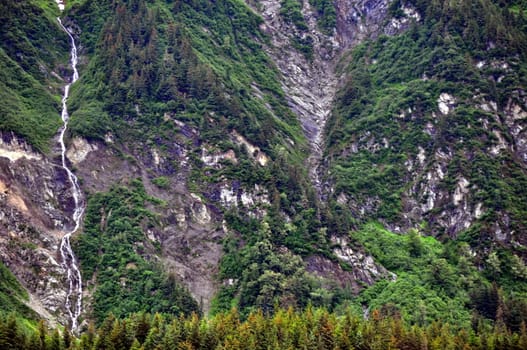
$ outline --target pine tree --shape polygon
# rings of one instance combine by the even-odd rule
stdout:
[[[4,325],[2,330],[0,327],[0,343],[7,349],[14,349],[12,350],[21,349],[25,349],[26,346],[25,341],[25,337],[20,328],[18,322],[14,313],[10,313]]]
[[[64,349],[63,345],[62,344],[62,338],[58,330],[59,329],[55,329],[52,334],[49,344],[49,350],[60,350]]]
[[[137,315],[134,316],[133,321],[133,322],[135,326],[135,336],[141,345],[145,341],[150,329],[150,315],[147,314],[143,312],[142,312]]]
[[[72,341],[72,336],[70,330],[68,326],[67,325],[64,329],[63,334],[63,341],[64,347],[65,349],[69,349],[71,345]]]
[[[87,331],[82,334],[80,340],[80,350],[90,350],[93,348],[95,341],[96,335],[95,327],[93,323],[89,323]]]
[[[130,348],[130,350],[142,350],[144,349],[141,345],[139,341],[135,338]],[[174,347],[163,347],[166,349],[172,349],[176,347]]]
[[[44,320],[40,320],[38,323],[37,330],[39,341],[39,349],[42,350],[46,350],[46,338],[48,331]]]

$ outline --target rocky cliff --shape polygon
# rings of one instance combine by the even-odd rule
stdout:
[[[162,247],[160,252],[149,252],[147,256],[159,261],[185,285],[206,311],[219,287],[217,276],[222,254],[222,239],[234,231],[225,223],[224,214],[230,210],[263,220],[272,201],[269,183],[256,181],[251,184],[229,177],[192,184],[197,173],[207,169],[217,173],[248,161],[257,167],[270,168],[273,156],[234,129],[226,136],[230,147],[221,147],[202,136],[202,131],[193,124],[180,121],[174,112],[165,112],[162,121],[173,130],[168,137],[133,142],[111,132],[98,136],[99,140],[76,137],[68,142],[67,157],[80,180],[87,199],[97,192],[108,192],[117,184],[128,184],[135,179],[141,179],[148,195],[163,202],[163,206],[149,207],[158,216],[157,223],[145,231],[145,242]],[[5,262],[48,311],[64,322],[61,313],[66,291],[64,273],[57,250],[61,229],[71,225],[72,200],[64,171],[57,165],[55,153],[45,154],[35,151],[15,135],[6,133],[2,145],[4,204],[3,218],[7,237],[3,242]],[[280,2],[262,2],[254,5],[255,12],[261,13],[264,20],[260,26],[261,31],[271,38],[266,50],[280,70],[282,87],[290,107],[298,115],[312,150],[307,162],[312,179],[319,190],[318,167],[320,162],[323,130],[337,86],[335,63],[346,44],[341,34],[324,34],[317,28],[317,12],[306,2],[302,10],[308,29],[300,31],[280,16]],[[315,255],[308,259],[308,271],[359,291],[360,280],[369,284],[387,272],[367,258],[366,269],[363,253],[354,254],[345,241],[339,242],[335,261]],[[290,46],[291,40],[313,38],[313,54],[309,57]],[[87,281],[86,304],[93,300],[92,292],[98,281]],[[343,270],[336,274],[332,270],[339,269],[338,260],[354,269],[352,273]],[[82,26],[75,26],[73,17],[67,24],[81,34]],[[143,113],[140,103],[134,103],[135,112],[140,118]],[[76,114],[74,101],[72,129],[76,130]],[[81,56],[81,62],[87,63],[91,56]],[[103,217],[111,216],[111,212],[103,212]],[[268,105],[270,113],[277,113]]]
[[[61,265],[58,249],[63,230],[67,226],[73,226],[70,220],[73,208],[73,201],[68,190],[69,186],[66,173],[57,165],[57,159],[51,159],[36,151],[12,133],[2,133],[0,148],[0,170],[1,206],[0,217],[2,237],[0,246],[3,263],[16,275],[31,294],[37,308],[42,316],[49,319],[51,314],[61,322],[66,322],[64,305],[67,291],[65,271]]]
[[[337,65],[345,52],[363,41],[375,38],[382,34],[394,35],[405,30],[413,20],[419,20],[419,14],[409,5],[403,9],[408,14],[395,21],[388,13],[389,1],[354,1],[350,0],[334,1],[335,15],[335,26],[325,30],[321,27],[322,13],[308,1],[301,1],[302,26],[292,21],[280,11],[287,2],[277,0],[273,1],[247,1],[265,19],[260,29],[271,37],[271,43],[266,47],[266,51],[281,72],[281,82],[290,106],[301,122],[305,134],[310,143],[311,151],[307,163],[311,180],[321,198],[325,200],[327,190],[322,182],[320,174],[326,171],[320,168],[325,145],[324,132],[326,123],[332,111],[337,90],[344,78],[343,71],[337,71]]]

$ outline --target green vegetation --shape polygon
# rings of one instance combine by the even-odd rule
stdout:
[[[297,0],[283,0],[281,3],[280,15],[284,18],[287,23],[291,23],[295,26],[297,30],[291,40],[291,45],[300,52],[307,58],[311,60],[313,58],[314,50],[313,46],[314,42],[313,37],[308,32],[308,26],[302,12],[302,2]]]
[[[209,319],[201,319],[195,315],[184,318],[165,318],[159,315],[138,314],[121,320],[109,315],[98,329],[90,328],[77,339],[67,330],[61,334],[56,330],[49,330],[42,322],[37,329],[24,333],[24,328],[12,318],[0,319],[0,347],[4,349],[22,350],[29,349],[94,349],[142,349],[146,350],[181,349],[323,349],[429,349],[433,350],[456,349],[525,349],[527,345],[527,331],[524,323],[520,332],[513,333],[504,327],[497,327],[493,329],[479,328],[475,330],[457,328],[445,323],[436,322],[426,327],[409,326],[396,317],[385,318],[377,311],[373,312],[370,320],[364,321],[348,312],[339,317],[324,310],[309,308],[302,312],[296,312],[292,309],[282,310],[272,316],[266,315],[260,311],[252,312],[243,323],[235,310]]]
[[[361,294],[358,301],[362,304],[367,305],[371,308],[383,310],[391,307],[391,312],[397,312],[411,324],[429,325],[435,320],[440,319],[451,324],[467,328],[470,324],[470,311],[464,306],[469,302],[467,290],[474,287],[477,282],[479,275],[473,261],[466,247],[461,251],[460,262],[454,264],[445,258],[444,246],[432,237],[421,237],[417,231],[413,230],[408,235],[398,235],[385,230],[379,225],[368,224],[359,231],[353,233],[352,237],[362,244],[375,259],[393,273],[395,281],[381,281]]]
[[[68,44],[67,37],[60,31],[52,12],[47,6],[50,1],[22,1],[7,0],[0,3],[0,101],[0,130],[13,132],[41,151],[47,151],[49,147],[49,140],[57,131],[60,125],[60,94],[57,88],[60,82],[53,76],[52,71],[68,52]]]
[[[284,18],[287,21],[294,24],[298,30],[303,31],[309,30],[301,11],[302,7],[301,1],[297,0],[281,0],[281,6],[280,13]]]
[[[47,151],[49,148],[49,140],[56,132],[60,126],[60,116],[58,111],[59,105],[51,94],[44,89],[42,85],[26,72],[9,57],[6,54],[4,50],[0,47],[0,98],[3,102],[0,106],[0,130],[7,131],[11,131],[22,137],[29,143],[42,151]]]
[[[132,313],[141,311],[166,313],[176,315],[198,311],[198,305],[184,288],[172,276],[165,273],[162,267],[157,264],[153,258],[156,251],[156,243],[145,236],[144,232],[154,226],[156,217],[144,207],[148,204],[156,204],[156,199],[147,196],[140,180],[133,180],[128,187],[115,187],[107,193],[98,193],[89,198],[85,221],[85,230],[73,247],[81,262],[82,273],[85,280],[95,279],[97,285],[94,290],[93,299],[93,316],[99,323],[110,313],[120,317],[125,317]]]
[[[217,209],[228,229],[218,280],[223,283],[212,304],[212,318],[199,320],[197,302],[158,262],[160,221],[154,212],[166,203],[148,196],[140,180],[126,180],[107,191],[89,196],[83,234],[74,242],[84,278],[93,294],[91,318],[101,327],[89,329],[77,340],[68,333],[20,326],[13,317],[0,319],[0,348],[74,349],[183,348],[413,348],[521,348],[526,346],[527,268],[521,258],[522,246],[510,247],[495,242],[488,234],[499,218],[507,217],[511,231],[523,233],[527,227],[526,176],[524,166],[508,150],[495,157],[487,151],[496,141],[496,130],[508,136],[503,109],[511,101],[517,101],[527,82],[525,1],[409,1],[423,17],[423,24],[414,23],[406,33],[392,37],[383,36],[354,48],[341,62],[342,74],[348,77],[338,95],[332,119],[327,124],[327,156],[334,195],[322,209],[309,182],[304,162],[308,148],[299,123],[289,108],[275,67],[261,48],[269,39],[259,29],[263,21],[241,1],[81,0],[71,2],[67,12],[77,22],[87,64],[71,95],[71,133],[102,141],[109,132],[115,137],[114,148],[130,159],[139,160],[153,144],[167,160],[173,143],[183,144],[189,159],[188,188],[212,206],[215,185],[228,183],[250,189],[257,185],[270,199],[257,215],[246,208]],[[68,42],[54,24],[52,1],[9,1],[0,3],[0,129],[15,132],[43,151],[58,127],[59,83],[51,74],[59,62],[67,62]],[[400,236],[368,222],[399,223],[406,204],[400,199],[413,188],[413,175],[406,162],[417,158],[420,146],[429,157],[439,151],[449,153],[448,167],[436,190],[452,193],[461,175],[470,181],[486,215],[454,241],[432,221],[422,232],[439,238],[423,237],[416,230]],[[365,250],[397,277],[395,281],[379,281],[358,296],[307,273],[304,258],[316,255],[337,263],[328,236],[350,233],[357,252]],[[20,300],[28,297],[5,267],[0,265],[0,310],[34,318]],[[297,28],[293,46],[310,58],[314,52],[299,0],[282,0],[281,16]],[[336,11],[331,0],[309,0],[317,11],[320,29],[330,34],[336,26]],[[234,151],[237,162],[223,161],[220,167],[208,167],[200,160],[205,145],[214,151]],[[227,136],[237,131],[269,157],[268,166],[260,166],[246,150]],[[439,113],[436,100],[443,91],[456,97],[455,109],[445,116]],[[363,215],[336,200],[341,193],[372,208]],[[153,185],[170,191],[172,174],[151,171]],[[497,102],[497,116],[476,106],[473,98]],[[369,307],[370,320],[361,320],[345,310]],[[404,16],[402,1],[393,1],[389,11],[396,17]],[[433,160],[425,159],[422,176],[434,166]],[[154,316],[136,312],[160,313]]]
[[[242,315],[246,316],[252,311],[260,309],[267,315],[289,307],[301,309],[309,304],[331,308],[340,302],[344,302],[345,298],[342,290],[337,287],[331,288],[321,285],[321,282],[308,274],[300,257],[283,248],[279,250],[273,247],[269,239],[270,231],[264,232],[268,226],[265,222],[262,234],[264,238],[254,236],[258,241],[254,244],[250,244],[240,249],[239,245],[240,241],[232,237],[227,238],[225,246],[226,251],[220,266],[220,278],[224,280],[230,280],[235,282],[221,289],[213,303],[212,314],[229,310],[234,306],[239,307]],[[254,221],[247,224],[246,231],[258,229],[258,224]],[[242,224],[239,222],[235,224],[231,222],[231,225]],[[236,219],[232,216],[230,220]]]
[[[335,7],[332,0],[309,0],[309,3],[316,8],[319,17],[317,22],[320,29],[326,34],[331,35],[336,27],[336,12]]]
[[[513,230],[525,230],[527,207],[524,201],[518,201],[527,180],[523,167],[511,152],[503,152],[498,158],[490,154],[489,150],[496,140],[495,132],[508,133],[505,126],[491,114],[477,107],[477,99],[497,102],[499,118],[505,118],[503,110],[527,84],[526,78],[527,36],[522,29],[527,24],[523,16],[511,15],[506,8],[487,0],[450,3],[419,1],[410,2],[425,16],[422,25],[415,24],[405,33],[392,37],[383,36],[354,48],[343,61],[342,68],[350,78],[339,93],[333,116],[328,122],[327,135],[328,145],[327,156],[332,159],[331,169],[337,194],[348,193],[362,203],[372,203],[366,215],[368,219],[380,219],[393,223],[397,222],[403,209],[402,196],[420,181],[408,167],[409,161],[414,162],[421,146],[427,156],[440,152],[451,152],[448,169],[436,190],[452,193],[461,175],[479,189],[473,201],[480,200],[490,210],[484,218],[478,241],[470,244],[483,244],[485,233],[504,212],[514,218]],[[436,104],[440,93],[448,93],[456,97],[455,107],[447,116],[441,115]],[[431,170],[436,160],[426,158],[423,171]],[[495,62],[507,62],[508,70],[498,70]],[[432,226],[433,233],[439,236],[449,234]],[[395,12],[402,2],[394,2],[391,8]],[[481,69],[475,65],[482,61],[487,62]]]
[[[5,314],[13,313],[20,317],[24,317],[31,318],[35,317],[35,314],[24,302],[29,299],[27,292],[20,284],[16,278],[3,263],[0,262],[0,315],[7,315]]]
[[[173,124],[162,119],[165,114],[200,129],[211,140],[221,140],[229,131],[236,130],[272,156],[275,146],[284,144],[284,139],[290,139],[299,145],[306,144],[299,123],[288,108],[279,83],[277,71],[261,49],[261,42],[267,40],[258,29],[261,20],[242,3],[231,0],[222,2],[196,1],[190,3],[179,1],[168,3],[158,1],[153,4],[137,1],[128,3],[117,1],[109,8],[99,1],[88,2],[72,8],[71,12],[85,29],[81,38],[95,55],[82,75],[80,83],[73,89],[71,98],[72,132],[92,138],[101,138],[110,130],[124,142],[153,139],[173,128]],[[106,23],[92,22],[88,19],[103,15]],[[302,156],[302,147],[291,151],[298,160]],[[96,43],[91,32],[101,32]]]
[[[422,237],[417,230],[411,230],[407,235],[400,235],[389,232],[377,224],[366,224],[358,231],[352,233],[351,237],[365,247],[368,252],[380,263],[395,274],[394,281],[383,280],[362,292],[354,302],[378,310],[384,315],[401,317],[410,324],[429,325],[438,320],[467,329],[470,325],[485,324],[492,322],[501,323],[514,330],[519,330],[522,322],[527,322],[527,283],[516,275],[514,291],[507,287],[504,291],[495,283],[491,283],[495,277],[481,274],[477,267],[478,258],[471,253],[468,243],[451,241],[444,245],[432,237]]]
[[[316,217],[314,196],[303,163],[307,147],[299,122],[289,108],[279,82],[278,72],[262,50],[262,42],[268,40],[258,29],[262,20],[241,2],[229,0],[220,2],[200,1],[187,2],[183,1],[165,2],[117,1],[108,6],[99,1],[75,5],[69,10],[84,30],[80,41],[85,41],[92,56],[71,96],[72,132],[90,138],[103,139],[106,132],[112,132],[118,142],[142,154],[145,148],[140,145],[152,143],[168,149],[175,138],[182,141],[190,150],[189,157],[192,164],[188,185],[193,192],[206,193],[211,185],[228,180],[242,184],[250,188],[257,184],[268,191],[271,201],[265,230],[262,223],[255,223],[256,232],[248,232],[242,224],[251,220],[245,211],[234,212],[228,223],[235,233],[230,244],[238,248],[242,243],[240,237],[253,237],[243,249],[230,249],[222,261],[222,278],[233,278],[239,283],[221,292],[224,297],[218,303],[218,310],[230,309],[230,305],[238,303],[244,314],[258,306],[272,310],[275,302],[284,301],[284,305],[306,306],[311,292],[320,288],[315,281],[308,281],[299,254],[329,250],[319,230],[320,224]],[[98,233],[82,235],[77,250],[88,279],[97,267],[99,243],[93,239],[99,232],[100,212],[108,213],[107,203],[97,194],[90,202],[88,214],[99,215],[85,222],[85,228]],[[206,167],[200,160],[202,152],[201,141],[218,150],[234,149],[238,163],[224,162],[220,169]],[[112,269],[106,277],[97,272],[96,305],[108,304],[95,310],[97,320],[110,310],[120,317],[134,308],[126,306],[112,307],[108,295],[101,292],[102,278],[117,280]],[[246,150],[225,137],[235,130],[272,159],[266,167],[256,164]],[[268,263],[256,268],[263,256],[257,252],[264,248],[270,254]],[[160,188],[168,187],[168,177],[153,178],[153,183]],[[239,266],[231,267],[228,262],[240,258],[250,274]],[[105,23],[89,22],[90,17],[104,15]],[[294,251],[285,255],[276,248],[284,244]],[[136,241],[145,229],[142,225],[134,235]],[[126,227],[120,226],[114,232],[118,238]],[[96,41],[90,31],[102,33]],[[174,119],[185,124],[180,128],[175,126]],[[294,289],[297,285],[304,286],[307,291]],[[187,133],[193,127],[200,133]],[[318,241],[305,239],[308,234]],[[119,252],[113,259],[122,260]],[[285,227],[286,217],[292,222]]]
[[[332,0],[309,0],[309,4],[315,8],[317,16],[317,24],[323,33],[331,35],[336,26],[336,11],[334,6]],[[281,0],[281,6],[280,13],[287,22],[294,24],[299,31],[304,32],[308,30],[308,26],[302,13],[302,1],[298,0]]]
[[[443,178],[435,189],[437,193],[453,193],[460,176],[466,177],[476,189],[472,204],[478,201],[489,209],[479,222],[451,242],[448,233],[436,226],[438,210],[426,214],[430,224],[423,232],[440,237],[442,245],[428,237],[412,247],[410,236],[395,235],[372,224],[363,226],[351,236],[363,246],[382,264],[397,275],[396,282],[382,281],[362,292],[356,303],[378,308],[387,314],[401,314],[406,321],[423,325],[439,318],[458,325],[497,323],[518,329],[526,309],[527,288],[522,247],[508,247],[496,242],[489,232],[504,214],[511,218],[510,231],[525,232],[527,207],[522,200],[527,179],[523,166],[511,152],[505,151],[496,157],[488,152],[495,143],[494,130],[507,133],[499,118],[505,118],[503,110],[527,84],[525,77],[527,48],[524,17],[509,14],[506,7],[500,7],[489,1],[463,1],[455,3],[425,2],[413,1],[420,14],[426,14],[423,25],[413,25],[407,32],[395,37],[385,37],[357,46],[343,61],[348,65],[342,67],[351,78],[340,92],[332,119],[328,123],[328,157],[333,159],[331,170],[335,183],[335,194],[345,193],[354,197],[357,203],[370,203],[370,211],[362,215],[363,220],[380,220],[391,223],[400,222],[404,204],[402,198],[433,169],[436,159],[424,159],[423,178],[416,177],[414,169],[408,171],[408,161],[416,161],[420,146],[427,156],[451,151],[452,157]],[[360,224],[360,220],[348,219],[349,212],[336,202],[330,203],[336,228],[347,229]],[[436,100],[443,91],[456,97],[456,107],[446,116],[439,113]],[[475,95],[486,101],[496,101],[499,117],[495,117],[476,106]],[[507,62],[510,68],[504,72],[492,67],[492,62]],[[486,61],[485,67],[477,68],[476,62]],[[402,4],[393,2],[392,11]]]
[[[165,189],[169,187],[170,181],[171,180],[167,177],[163,176],[155,178],[152,181],[153,184],[160,188],[161,188]]]
[[[314,51],[313,42],[314,44],[312,36],[307,34],[302,37],[297,37],[293,38],[292,43],[293,47],[302,53],[306,58],[311,59],[313,58]]]
[[[179,131],[173,122],[174,118],[201,133],[188,139],[192,168],[188,186],[196,193],[205,193],[211,184],[234,180],[250,188],[257,184],[268,190],[270,201],[264,220],[256,220],[243,210],[226,211],[226,223],[232,234],[225,238],[219,280],[233,282],[223,286],[213,302],[213,313],[224,312],[237,305],[244,318],[257,308],[269,313],[291,306],[301,309],[310,303],[333,310],[345,308],[347,304],[368,304],[385,312],[399,312],[407,322],[428,325],[437,318],[464,327],[474,320],[469,310],[477,310],[488,323],[497,319],[470,301],[470,293],[487,293],[474,287],[477,283],[490,289],[494,280],[477,271],[478,264],[464,251],[465,267],[448,255],[442,245],[432,239],[395,235],[374,226],[365,226],[352,237],[398,277],[396,282],[381,281],[354,300],[339,288],[322,287],[322,282],[306,274],[302,257],[318,254],[335,261],[325,233],[346,233],[358,224],[349,212],[333,201],[325,212],[319,211],[302,164],[306,149],[300,126],[287,107],[276,70],[260,48],[267,39],[258,29],[261,20],[239,2],[176,1],[168,2],[117,1],[110,5],[97,1],[72,6],[71,12],[85,29],[82,37],[92,58],[72,94],[72,132],[91,138],[102,138],[111,131],[120,142],[134,148],[150,143],[166,147]],[[478,86],[482,94],[494,98],[496,93],[507,94],[511,86],[524,84],[514,71],[505,76],[506,84],[490,84],[487,70],[476,70],[473,63],[485,54],[497,59],[514,56],[505,48],[521,54],[523,37],[515,31],[503,39],[501,26],[508,27],[495,7],[488,7],[498,18],[496,25],[489,23],[487,30],[499,47],[489,53],[455,22],[470,20],[480,7],[460,19],[446,16],[443,24],[430,21],[395,38],[383,37],[355,48],[347,59],[346,72],[352,77],[341,90],[333,119],[328,123],[328,142],[336,193],[350,193],[360,201],[375,197],[372,218],[396,223],[402,210],[401,194],[408,189],[409,175],[404,161],[417,156],[417,144],[429,152],[454,144],[460,137],[471,142],[455,148],[456,154],[442,186],[452,189],[461,170],[489,199],[487,207],[507,205],[515,219],[524,220],[525,204],[512,202],[512,193],[520,194],[525,178],[513,161],[509,163],[514,176],[502,176],[497,170],[503,160],[484,155],[493,135],[471,121],[487,115],[473,107],[471,86]],[[141,210],[122,215],[111,235],[114,249],[128,241],[144,243],[129,246],[128,252],[100,253],[101,220],[110,213],[108,201],[112,196],[125,204],[129,197],[140,199],[132,208],[143,208],[147,197],[141,189],[113,189],[107,198],[100,194],[91,199],[86,228],[98,234],[86,234],[77,247],[87,277],[97,271],[95,318],[100,321],[110,311],[120,317],[138,309],[137,304],[149,305],[146,310],[155,311],[162,292],[144,303],[138,293],[126,291],[130,305],[110,299],[115,292],[107,281],[138,276],[139,291],[148,279],[163,287],[163,280],[150,277],[156,266],[141,266],[144,256],[155,252],[155,245],[143,238],[150,225],[156,227],[155,217]],[[502,267],[515,258],[498,253],[487,265],[502,270],[502,304],[516,303],[514,310],[522,310],[522,286],[514,298],[506,282],[523,272],[523,265],[517,262],[516,275]],[[428,122],[433,122],[439,94],[446,91],[459,98],[454,113],[440,122],[440,136],[436,139],[422,131]],[[224,137],[235,129],[272,158],[268,167],[257,166],[243,149]],[[206,167],[200,160],[202,140],[216,150],[234,150],[239,163],[224,162],[220,169]],[[301,32],[306,28],[299,1],[283,1],[281,14]],[[334,26],[334,9],[330,1],[313,1],[329,32]],[[311,46],[308,35],[294,44],[309,57]],[[158,188],[169,188],[169,179],[163,175],[152,180]],[[481,167],[495,170],[495,179],[476,175]],[[385,138],[388,146],[373,150],[364,148],[371,139],[382,145]],[[513,59],[514,69],[523,69],[520,58]],[[358,153],[347,151],[351,143],[358,143]],[[466,152],[474,156],[470,165],[464,160]],[[108,259],[112,270],[97,264]],[[398,117],[411,107],[412,113]],[[288,139],[299,147],[290,148]],[[444,16],[441,8],[434,16]],[[449,247],[457,251],[464,245]],[[464,9],[451,8],[454,14]]]

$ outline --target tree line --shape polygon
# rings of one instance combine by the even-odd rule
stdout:
[[[347,311],[341,316],[322,308],[316,309],[309,306],[304,310],[280,309],[272,315],[265,314],[260,310],[252,312],[243,321],[236,309],[208,318],[200,318],[196,313],[189,316],[170,317],[159,314],[135,314],[123,319],[117,319],[111,313],[97,329],[92,325],[86,326],[79,336],[75,336],[67,329],[49,329],[42,320],[33,328],[18,320],[14,315],[0,317],[0,349],[29,349],[52,350],[75,349],[89,350],[102,349],[120,350],[129,349],[157,350],[168,349],[328,349],[527,349],[527,330],[524,322],[518,332],[512,332],[503,325],[487,326],[481,323],[473,329],[456,328],[447,323],[435,322],[425,327],[405,324],[397,315],[387,316],[375,309],[366,320]]]

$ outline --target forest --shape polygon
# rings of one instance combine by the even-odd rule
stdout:
[[[501,321],[494,327],[487,327],[481,324],[475,325],[474,329],[459,329],[446,323],[434,322],[426,326],[406,325],[397,313],[390,313],[389,309],[373,311],[369,320],[364,320],[348,312],[338,317],[324,309],[316,309],[309,306],[303,312],[296,312],[291,308],[281,310],[272,315],[265,314],[260,310],[250,314],[243,321],[235,309],[204,320],[195,314],[177,317],[165,317],[159,314],[136,314],[124,319],[117,319],[111,313],[97,329],[92,325],[78,338],[67,329],[62,331],[49,329],[43,321],[31,329],[16,319],[13,315],[0,318],[0,345],[2,349],[53,350],[78,349],[87,350],[110,349],[114,350],[215,349],[248,349],[315,349],[319,350],[346,349],[426,349],[434,350],[475,349],[525,349],[527,345],[527,329],[524,322],[518,332],[510,332]]]

